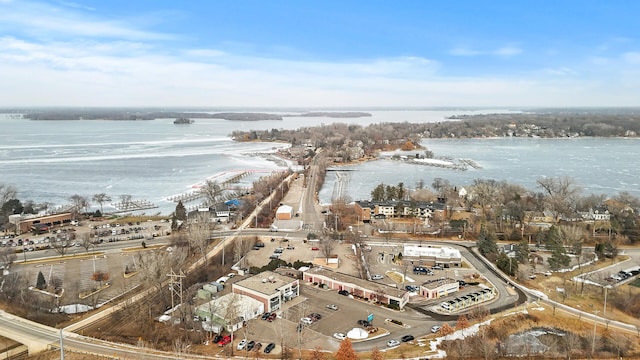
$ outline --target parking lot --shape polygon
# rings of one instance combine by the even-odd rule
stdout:
[[[260,241],[264,244],[264,247],[256,248],[250,251],[246,259],[247,266],[252,266],[261,267],[269,263],[277,248],[281,249],[281,253],[276,257],[288,263],[293,263],[298,260],[306,262],[310,262],[316,265],[329,267],[337,271],[352,275],[357,275],[355,259],[350,244],[346,244],[336,243],[333,250],[333,254],[338,255],[339,263],[335,266],[328,264],[319,249],[318,242],[311,241],[305,242],[300,239],[293,239],[274,233],[273,235],[260,237]],[[312,250],[315,248],[319,250]]]

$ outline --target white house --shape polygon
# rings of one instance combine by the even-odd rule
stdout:
[[[196,315],[204,320],[201,323],[204,330],[213,332],[220,333],[223,328],[230,332],[238,330],[243,326],[244,322],[255,318],[264,312],[264,307],[263,303],[250,297],[239,294],[230,293],[198,306],[195,311]]]

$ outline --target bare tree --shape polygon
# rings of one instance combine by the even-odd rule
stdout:
[[[7,267],[14,262],[17,258],[16,254],[14,249],[10,247],[3,247],[1,248],[0,249],[0,265]]]
[[[76,194],[72,195],[69,199],[71,201],[72,205],[72,211],[74,218],[77,217],[78,213],[83,210],[84,210],[89,206],[89,202],[87,198],[83,196]]]
[[[0,207],[10,200],[16,198],[17,196],[17,190],[14,186],[2,183],[0,183]]]
[[[94,194],[92,198],[93,201],[99,204],[100,208],[100,213],[103,214],[103,204],[112,200],[110,196],[105,193],[101,193],[97,194]]]
[[[334,250],[335,244],[334,240],[333,240],[329,238],[325,238],[320,241],[320,250],[322,254],[325,258],[327,263],[332,254],[333,250]]]
[[[233,255],[234,263],[239,262],[237,261],[242,261],[241,267],[246,266],[245,261],[246,263],[246,256],[251,249],[255,241],[254,239],[250,238],[239,237],[234,240],[233,247]]]
[[[91,235],[88,233],[83,233],[85,234],[81,235],[81,241],[80,243],[83,248],[85,248],[86,252],[88,253],[91,248],[95,246],[91,238]]]
[[[202,187],[200,188],[200,192],[205,196],[208,204],[210,205],[214,205],[222,200],[222,197],[224,190],[217,181],[206,180]]]
[[[67,234],[63,238],[59,238],[50,242],[50,244],[55,251],[60,255],[63,256],[67,254],[73,245],[73,242],[72,237]]]
[[[142,283],[149,284],[160,290],[167,287],[162,285],[165,284],[167,280],[167,274],[173,269],[178,269],[182,267],[187,256],[186,252],[179,248],[174,248],[171,252],[164,250],[154,250],[142,252],[138,255],[138,259],[137,264]]]
[[[575,185],[574,180],[568,177],[560,177],[558,178],[541,178],[537,180],[538,187],[542,188],[545,195],[545,202],[549,210],[553,212],[556,223],[561,215],[569,213],[574,208],[581,189]]]
[[[211,222],[209,212],[204,213],[199,213],[195,221],[189,224],[188,233],[188,239],[189,247],[193,246],[201,255],[205,263],[205,267],[208,266],[207,251],[210,240],[211,234],[210,226]]]
[[[581,343],[581,339],[579,335],[571,332],[567,332],[563,339],[562,347],[565,353],[566,360],[571,360],[572,355],[574,351],[578,349]]]

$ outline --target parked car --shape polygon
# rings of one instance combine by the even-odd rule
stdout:
[[[265,347],[264,352],[265,353],[270,353],[275,347],[276,346],[275,343],[270,343]]]
[[[402,343],[403,342],[408,342],[414,340],[414,336],[410,335],[406,335],[401,338]]]
[[[326,308],[333,310],[338,310],[338,306],[334,304],[329,304],[325,306],[328,307]]]
[[[337,332],[339,333],[335,333],[334,332],[333,337],[339,340],[344,340],[346,337],[347,336],[343,333]]]
[[[260,248],[265,247],[265,244],[262,242],[257,242],[255,245],[255,246]]]
[[[432,333],[436,333],[440,331],[441,327],[442,326],[436,325],[435,325],[431,327],[431,331]]]
[[[267,319],[265,319],[269,322],[271,322],[275,320],[277,316],[277,314],[275,313],[271,313]]]
[[[372,276],[372,280],[381,280],[385,277],[384,276],[379,274],[375,274],[373,275]]]
[[[366,320],[359,320],[357,321],[358,325],[365,327],[367,327],[371,326],[369,322]]]
[[[435,265],[430,268],[433,270],[443,270],[443,267],[439,265]]]
[[[308,317],[303,317],[305,318],[301,318],[300,322],[304,324],[309,325],[313,324],[313,320],[312,319]]]
[[[221,339],[222,341],[223,336],[221,335],[216,335],[213,340],[214,341],[212,342],[217,344]]]
[[[346,290],[340,290],[339,289],[338,294],[345,296],[347,296],[351,294]]]
[[[398,346],[401,343],[397,340],[393,339],[387,342],[387,346],[390,347]]]
[[[272,314],[269,312],[265,312],[261,317],[262,320],[267,320],[267,318]]]
[[[259,343],[256,343],[253,350],[257,352],[262,348],[262,344],[258,342]]]
[[[254,347],[256,343],[252,340],[253,341],[248,342],[246,346],[246,350],[249,351],[251,351]]]
[[[318,247],[312,247],[311,250],[315,251],[319,251],[321,249]]]
[[[231,342],[232,340],[231,336],[227,335],[226,335],[216,344],[220,347],[222,347]]]
[[[320,314],[316,313],[312,313],[307,316],[307,317],[311,318],[314,322],[320,320],[322,318]]]
[[[405,289],[410,292],[414,292],[418,291],[418,287],[410,285],[406,285],[408,286],[405,286]]]
[[[248,341],[246,339],[242,339],[238,344],[237,346],[237,350],[242,350],[246,346]]]

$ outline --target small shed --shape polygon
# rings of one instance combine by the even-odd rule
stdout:
[[[290,206],[286,205],[282,205],[277,209],[276,214],[276,219],[279,220],[291,220],[293,216],[293,208]]]

